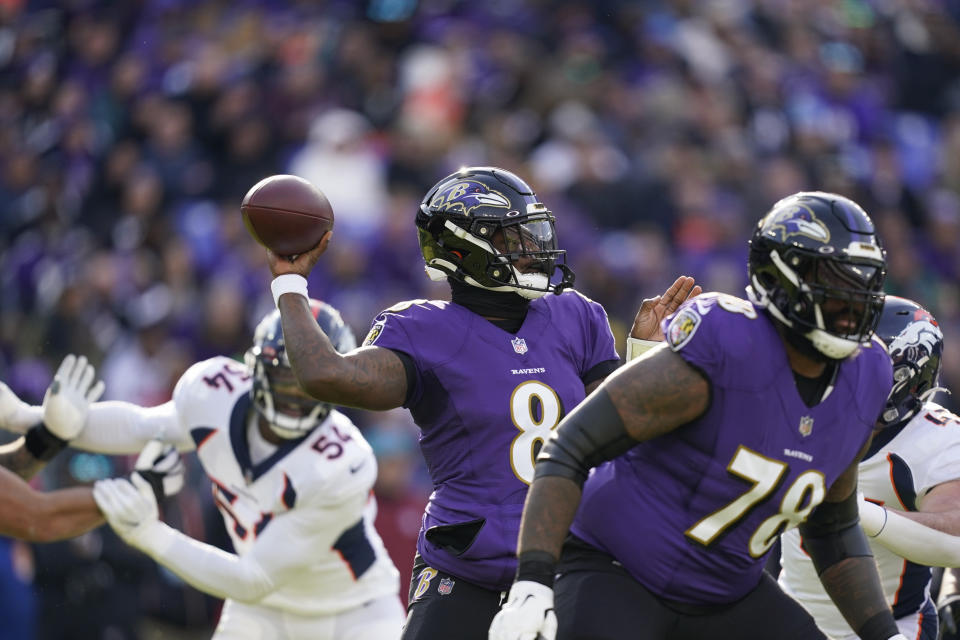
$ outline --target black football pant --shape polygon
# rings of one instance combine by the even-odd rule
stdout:
[[[728,605],[696,606],[665,602],[648,591],[609,555],[574,539],[568,539],[559,568],[560,576],[555,585],[555,607],[559,626],[556,640],[826,640],[826,636],[817,628],[813,619],[800,605],[782,591],[771,577],[764,573],[759,585],[742,599]]]
[[[425,561],[417,554],[414,563],[408,599],[408,613],[401,640],[487,640],[489,626],[500,607],[502,592],[487,589],[426,565]]]

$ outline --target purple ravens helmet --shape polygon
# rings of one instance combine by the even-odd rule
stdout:
[[[493,167],[471,167],[462,169],[438,182],[424,197],[416,217],[420,245],[428,273],[433,280],[452,278],[470,285],[493,291],[512,291],[531,299],[550,293],[559,293],[573,284],[574,274],[563,262],[565,251],[557,248],[555,218],[526,183],[512,172]],[[559,282],[551,282],[557,269],[562,275]],[[516,267],[522,263],[528,266],[522,271]]]
[[[860,344],[868,344],[879,319],[884,297],[882,289],[886,273],[885,253],[880,244],[872,221],[860,206],[846,197],[826,192],[801,192],[778,201],[759,222],[750,241],[748,295],[755,303],[766,308],[773,317],[797,334],[806,338],[818,352],[831,359],[843,359],[854,353]]]

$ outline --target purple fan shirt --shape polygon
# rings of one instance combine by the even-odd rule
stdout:
[[[396,305],[377,317],[364,343],[389,348],[411,356],[418,372],[407,406],[421,431],[419,444],[435,487],[426,507],[417,549],[429,565],[490,589],[503,590],[510,586],[516,566],[515,552],[523,503],[532,478],[535,455],[556,424],[585,397],[583,377],[596,366],[619,358],[603,307],[574,291],[533,300],[519,332],[511,334],[455,302],[417,300]],[[457,546],[440,537],[444,526],[468,523],[477,533]]]
[[[612,555],[645,587],[662,598],[693,604],[727,604],[744,596],[758,584],[768,551],[783,530],[800,523],[853,461],[869,436],[892,385],[892,366],[883,346],[877,340],[840,364],[831,393],[812,408],[801,399],[783,345],[769,316],[750,302],[724,294],[704,294],[682,306],[662,323],[669,346],[710,380],[712,393],[706,414],[668,434],[637,445],[623,455],[594,469],[585,483],[581,505],[571,530],[577,536]]]

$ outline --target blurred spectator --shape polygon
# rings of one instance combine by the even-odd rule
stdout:
[[[345,235],[348,240],[355,237],[363,239],[375,233],[383,218],[386,200],[385,163],[372,143],[370,124],[362,114],[345,109],[332,109],[321,114],[311,125],[306,145],[291,158],[290,172],[321,186],[337,215],[337,233]]]

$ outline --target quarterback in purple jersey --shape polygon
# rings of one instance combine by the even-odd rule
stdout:
[[[859,637],[871,640],[901,638],[880,586],[877,571],[857,516],[857,461],[865,451],[892,384],[892,367],[883,345],[872,337],[882,307],[885,258],[867,213],[847,198],[822,192],[802,192],[777,202],[758,224],[750,243],[748,300],[711,292],[687,302],[663,324],[667,344],[654,348],[613,375],[562,421],[541,452],[523,513],[517,580],[490,630],[490,640],[641,638],[647,640],[687,640],[715,638],[805,640],[825,637],[802,607],[783,593],[762,569],[769,551],[783,531],[798,525],[822,583]]]
[[[282,315],[292,365],[303,388],[315,398],[366,409],[408,408],[421,430],[420,445],[434,484],[419,536],[403,637],[407,640],[444,638],[483,639],[516,570],[515,552],[522,507],[539,450],[557,424],[620,363],[604,308],[571,289],[574,276],[557,244],[553,215],[524,181],[508,171],[492,167],[472,167],[443,178],[425,195],[415,222],[428,275],[449,281],[452,301],[412,300],[390,307],[376,318],[362,348],[341,357],[307,316],[303,297],[306,275],[323,252],[329,236],[315,249],[291,262],[268,254],[274,277],[272,288]],[[633,338],[660,338],[659,320],[698,290],[691,278],[680,277],[662,296],[644,302],[631,332]]]

